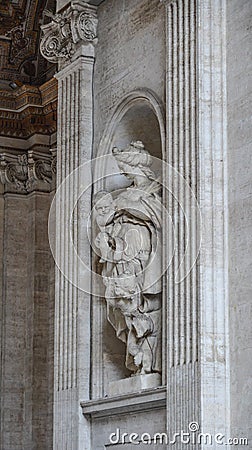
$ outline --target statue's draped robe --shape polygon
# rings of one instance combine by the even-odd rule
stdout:
[[[134,187],[130,187],[121,193],[115,200],[118,212],[113,219],[115,233],[111,235],[113,244],[110,251],[109,260],[104,266],[103,272],[104,280],[107,276],[107,287],[105,295],[107,302],[107,318],[114,328],[119,339],[126,343],[126,367],[135,373],[140,364],[145,366],[147,372],[161,372],[161,340],[160,336],[161,332],[161,254],[161,206],[160,197],[154,192],[148,192]],[[157,182],[150,184],[149,191],[152,185],[156,191]],[[133,293],[130,299],[128,292]]]

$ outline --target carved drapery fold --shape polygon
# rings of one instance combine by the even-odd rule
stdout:
[[[78,1],[73,1],[69,7],[61,13],[53,15],[51,13],[47,13],[48,16],[52,18],[52,21],[48,24],[42,26],[43,37],[41,41],[40,48],[42,54],[44,58],[53,63],[70,60],[77,50],[79,44],[91,44],[95,45],[97,41],[97,33],[96,35],[98,21],[96,15],[96,8],[88,4],[81,5]]]
[[[44,154],[32,150],[20,155],[15,155],[8,153],[2,153],[0,156],[0,183],[10,185],[16,190],[21,193],[28,193],[37,188],[36,182],[43,182],[51,185],[56,166],[55,163],[56,156]]]

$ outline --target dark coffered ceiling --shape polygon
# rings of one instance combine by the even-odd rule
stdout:
[[[0,0],[0,79],[3,84],[7,84],[12,81],[13,82],[33,84],[40,84],[50,78],[54,69],[39,53],[40,26],[46,19],[43,13],[46,8],[54,13],[56,0]]]
[[[54,13],[56,9],[56,0],[0,0],[0,89],[9,89],[10,83],[13,82],[18,84],[41,85],[52,77],[55,71],[55,66],[49,63],[41,56],[39,48],[40,36],[40,25],[51,20],[44,13],[45,9]],[[86,0],[91,4],[98,6],[106,0]]]

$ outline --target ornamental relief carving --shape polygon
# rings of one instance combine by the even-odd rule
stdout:
[[[36,133],[46,135],[50,135],[57,131],[57,81],[54,77],[53,79],[39,87],[35,86],[28,86],[24,85],[12,92],[2,90],[0,93],[0,136],[28,138]]]
[[[28,193],[37,187],[36,182],[43,182],[49,185],[52,183],[53,177],[56,171],[56,166],[55,162],[56,156],[43,155],[33,151],[28,151],[28,154],[16,155],[8,154],[4,153],[0,154],[0,182],[5,185],[6,184],[10,185],[17,191],[21,193]]]
[[[10,64],[15,64],[15,60],[16,58],[25,57],[25,56],[29,50],[30,43],[31,39],[25,35],[25,22],[13,28],[8,32],[7,31],[6,36],[11,38],[12,42],[10,54],[9,59]]]
[[[71,6],[61,13],[53,14],[48,11],[44,13],[53,20],[50,23],[42,26],[41,27],[43,35],[40,46],[41,53],[45,59],[53,63],[56,63],[60,60],[67,61],[73,56],[79,43],[87,44],[91,43],[95,45],[97,41],[97,24],[98,22],[95,11],[96,9],[90,5],[86,4],[81,6],[72,2]]]

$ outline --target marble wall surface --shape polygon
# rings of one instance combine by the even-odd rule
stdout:
[[[164,7],[159,0],[148,1],[144,0],[121,2],[114,0],[105,0],[98,9],[98,42],[96,48],[96,59],[94,71],[94,112],[95,116],[94,131],[94,156],[97,155],[98,146],[105,128],[109,121],[117,103],[129,93],[139,88],[152,90],[164,105],[165,95],[165,80],[166,60],[165,37],[165,18]]]
[[[251,272],[252,267],[251,252],[252,221],[251,217],[252,199],[251,181],[252,177],[252,157],[251,146],[252,126],[251,122],[252,78],[252,62],[251,58],[252,36],[251,31],[252,5],[249,0],[229,0],[227,4],[227,99],[228,163],[229,207],[229,284],[230,306],[230,357],[231,379],[231,430],[233,436],[243,436],[248,438],[251,446],[252,438],[252,427],[251,423],[252,409],[252,378],[251,367],[252,345],[252,295]]]

